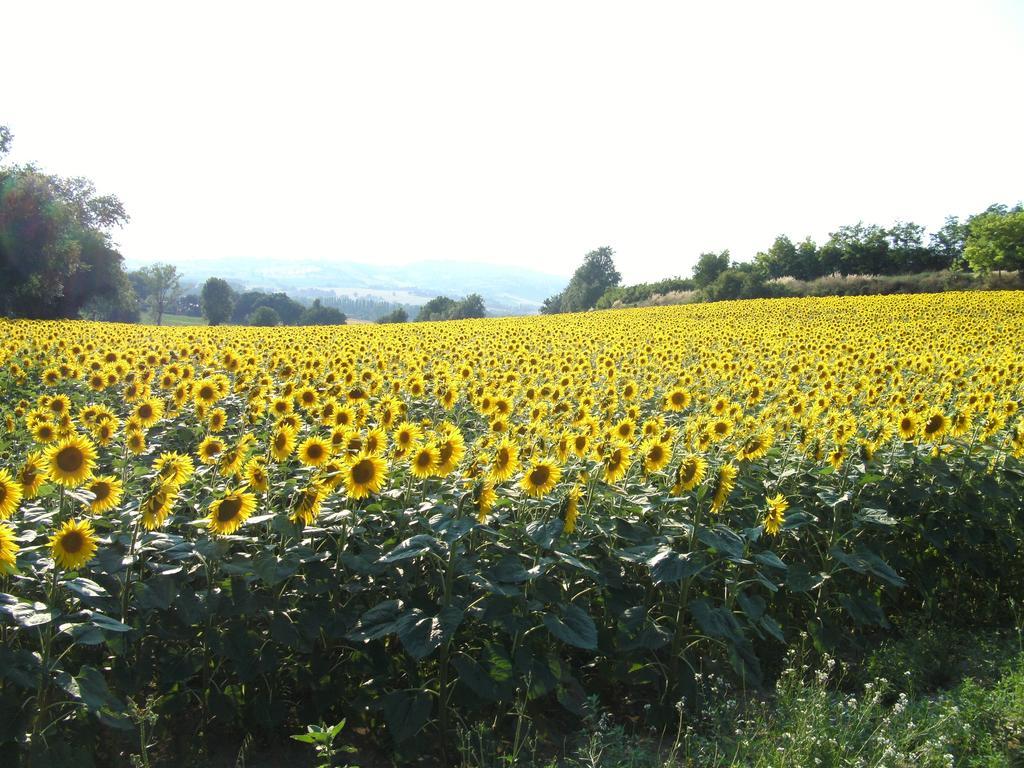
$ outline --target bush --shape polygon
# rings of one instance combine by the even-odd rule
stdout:
[[[254,310],[246,319],[246,324],[253,326],[276,326],[281,324],[280,318],[278,314],[272,307],[262,306]]]

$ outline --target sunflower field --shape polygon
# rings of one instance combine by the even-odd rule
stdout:
[[[879,637],[895,615],[950,616],[976,623],[1006,620],[1007,598],[1024,592],[1024,294],[1010,292],[740,302],[475,321],[324,328],[156,328],[83,322],[0,322],[0,749],[37,765],[107,765],[187,752],[199,734],[209,739],[284,738],[303,724],[347,719],[350,737],[401,760],[426,752],[443,762],[457,730],[485,723],[499,740],[513,740],[523,713],[540,727],[565,733],[598,701],[632,723],[674,723],[677,703],[701,707],[700,677],[711,670],[754,689],[774,674],[789,645],[804,632],[822,652]]]

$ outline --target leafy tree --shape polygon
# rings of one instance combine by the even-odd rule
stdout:
[[[614,252],[611,247],[605,246],[586,254],[583,263],[577,268],[565,289],[560,293],[545,300],[540,311],[544,314],[584,311],[594,308],[601,297],[605,292],[621,283],[621,276],[614,264]]]
[[[339,310],[332,307],[327,307],[322,304],[320,299],[316,299],[310,307],[302,314],[299,325],[344,325],[347,321],[346,315]]]
[[[452,316],[458,304],[455,300],[445,296],[437,296],[427,302],[421,307],[415,321],[434,321],[451,319]]]
[[[159,263],[146,266],[139,270],[145,285],[148,298],[148,302],[152,316],[158,326],[162,324],[162,318],[169,304],[180,295],[181,290],[180,285],[181,276],[174,265],[163,263]]]
[[[281,320],[278,314],[272,307],[266,306],[258,306],[246,319],[246,324],[252,326],[257,326],[266,327],[277,326],[281,324]]]
[[[292,299],[283,292],[268,294],[259,290],[247,291],[236,297],[234,309],[231,318],[234,323],[246,323],[249,315],[259,306],[267,306],[273,308],[278,315],[282,324],[287,325],[295,325],[299,323],[302,316],[306,309],[302,304]]]
[[[695,287],[699,289],[707,288],[724,272],[731,267],[731,259],[728,249],[718,254],[711,252],[702,253],[693,268],[693,279]]]
[[[486,316],[486,309],[482,297],[478,294],[474,293],[469,295],[456,305],[452,313],[452,319],[482,318]]]
[[[390,313],[382,316],[375,322],[381,324],[405,323],[408,319],[408,314],[402,306]]]
[[[830,235],[830,240],[826,247],[830,256],[835,259],[838,270],[842,275],[866,275],[891,274],[895,271],[890,254],[890,247],[886,230],[876,225],[865,225],[862,221],[854,225],[843,226]]]
[[[201,305],[203,315],[211,326],[219,325],[231,318],[234,302],[234,293],[226,281],[220,278],[211,277],[204,284],[201,293]]]
[[[94,184],[83,178],[66,178],[45,174],[31,166],[0,166],[0,284],[5,288],[0,294],[0,313],[36,318],[75,317],[92,298],[103,299],[115,305],[131,305],[131,297],[125,285],[122,257],[113,247],[108,230],[123,225],[128,217],[117,197],[97,195]],[[0,126],[0,157],[9,150],[12,137],[7,127]]]
[[[771,248],[766,252],[759,252],[754,259],[760,264],[770,278],[774,279],[793,274],[795,270],[798,252],[796,247],[786,235],[779,235],[775,240]]]
[[[797,245],[797,251],[791,276],[800,280],[811,280],[824,275],[817,246],[811,238],[807,238]]]
[[[973,270],[986,275],[993,270],[1024,270],[1024,209],[1019,206],[1012,210],[1007,210],[1003,207],[1004,212],[991,209],[970,219],[969,230],[964,249],[964,258]]]
[[[556,314],[562,312],[562,303],[565,291],[560,292],[560,293],[545,299],[542,304],[539,310],[541,314]]]
[[[956,216],[947,216],[943,225],[937,232],[931,234],[929,240],[929,249],[932,253],[938,269],[957,269],[964,265],[963,256],[968,227],[959,221]]]

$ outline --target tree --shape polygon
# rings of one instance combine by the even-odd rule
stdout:
[[[931,234],[929,240],[929,249],[932,253],[938,269],[959,269],[963,264],[963,255],[968,226],[959,222],[957,216],[947,216],[943,225],[937,232]]]
[[[924,227],[915,223],[898,221],[887,230],[891,268],[892,273],[904,274],[921,272],[934,269],[935,259],[929,248],[925,246],[923,241]]]
[[[426,321],[435,321],[451,319],[458,303],[454,300],[445,296],[437,296],[424,304],[420,309],[415,320],[419,322]]]
[[[246,323],[249,315],[259,306],[267,306],[273,308],[278,315],[282,324],[287,325],[297,325],[306,309],[301,303],[292,299],[283,292],[269,294],[257,290],[247,291],[236,297],[234,309],[231,318],[234,323]]]
[[[728,249],[718,254],[711,252],[702,253],[693,268],[693,279],[696,289],[707,288],[724,272],[731,267],[731,259]]]
[[[112,195],[98,195],[92,182],[79,177],[66,178],[45,174],[31,166],[0,166],[0,287],[0,313],[36,318],[75,317],[93,298],[126,305],[131,303],[124,279],[123,258],[113,247],[109,230],[124,224],[128,218],[120,201]],[[0,125],[0,157],[9,150],[13,136],[6,127]]]
[[[390,313],[382,316],[376,321],[379,324],[405,323],[408,319],[408,314],[402,306]]]
[[[304,325],[344,325],[347,321],[346,315],[339,310],[332,307],[323,306],[320,299],[316,299],[310,307],[302,314],[299,324]]]
[[[756,262],[762,266],[769,277],[773,279],[785,276],[792,276],[796,268],[797,248],[787,236],[779,235],[775,240],[771,248],[766,252],[759,252],[755,258]]]
[[[260,306],[253,311],[246,319],[246,324],[253,326],[269,327],[280,325],[281,322],[278,313],[272,308],[268,306]]]
[[[868,275],[893,274],[895,270],[889,253],[890,248],[886,230],[875,225],[865,225],[862,221],[854,225],[843,226],[830,235],[830,241],[823,250],[823,254],[827,254],[830,262],[829,266],[833,266],[843,275]]]
[[[163,263],[157,263],[143,268],[139,270],[145,285],[152,317],[157,325],[161,325],[163,316],[167,307],[181,293],[180,282],[181,276],[174,265]]]
[[[969,225],[969,230],[964,249],[964,258],[973,270],[985,274],[993,270],[1024,270],[1024,210],[1018,205],[1015,209],[1004,212],[990,210],[971,218]]]
[[[201,303],[203,315],[211,326],[219,325],[231,318],[234,302],[234,293],[226,281],[220,278],[211,277],[204,284],[201,293]]]
[[[607,290],[621,284],[621,276],[614,263],[614,252],[611,247],[605,246],[586,254],[583,263],[577,268],[565,289],[560,293],[545,300],[540,311],[545,314],[584,311],[594,308],[601,297]]]
[[[482,318],[486,316],[486,309],[482,297],[478,294],[474,293],[469,295],[456,305],[451,315],[452,319],[459,319]]]

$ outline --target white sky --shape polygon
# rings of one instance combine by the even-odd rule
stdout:
[[[56,2],[13,0],[1,10],[4,68],[0,83],[0,120],[15,132],[14,161],[34,161],[49,172],[87,176],[125,202],[133,221],[115,236],[130,262],[214,260],[220,256],[397,263],[428,258],[514,263],[568,275],[587,251],[609,243],[627,282],[687,273],[700,251],[726,249],[746,260],[780,233],[823,239],[840,224],[910,219],[934,228],[946,214],[964,215],[1024,198],[1024,0],[789,2],[567,2],[245,2]]]

